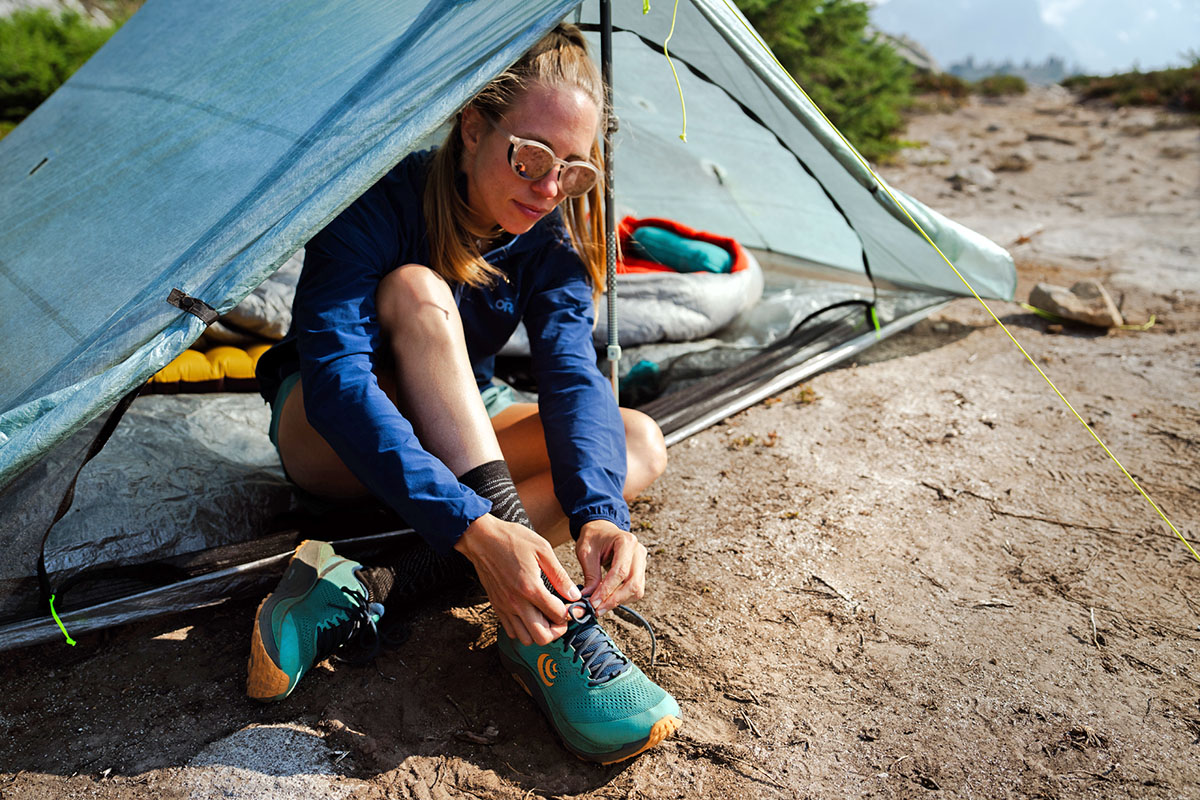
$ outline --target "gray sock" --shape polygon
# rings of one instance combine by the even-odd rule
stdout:
[[[495,460],[473,468],[457,479],[482,497],[492,502],[493,506],[491,514],[505,521],[518,523],[532,528],[530,520],[521,502],[505,460]]]
[[[459,481],[493,503],[492,514],[505,521],[518,523],[532,528],[531,522],[521,502],[505,460],[496,460],[480,465],[459,477]],[[559,597],[558,593],[552,586],[548,578],[543,573],[542,580],[547,590]]]

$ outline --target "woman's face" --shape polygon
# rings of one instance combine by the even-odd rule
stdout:
[[[558,184],[559,168],[552,169],[548,175],[536,181],[525,180],[514,173],[508,161],[509,141],[473,106],[463,112],[462,133],[464,148],[463,168],[468,180],[468,203],[484,224],[494,224],[512,234],[524,233],[566,198]],[[509,133],[521,138],[532,139],[549,146],[558,158],[565,160],[588,160],[599,123],[599,108],[583,90],[573,87],[554,87],[534,83],[509,109],[499,123]]]

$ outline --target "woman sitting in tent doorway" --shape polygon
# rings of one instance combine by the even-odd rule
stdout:
[[[646,550],[630,531],[627,501],[661,475],[667,461],[663,438],[653,419],[618,406],[596,364],[592,336],[594,303],[604,272],[599,131],[604,123],[603,83],[578,28],[561,24],[464,107],[441,149],[409,155],[308,243],[288,337],[261,358],[257,372],[264,394],[273,403],[272,436],[290,479],[310,493],[337,499],[372,494],[397,511],[423,538],[378,565],[366,567],[337,555],[329,544],[309,540],[298,548],[275,591],[259,606],[253,632],[248,685],[249,696],[266,701],[284,699],[312,666],[376,623],[385,608],[430,590],[430,582],[475,573],[502,624],[497,647],[504,666],[536,699],[569,749],[584,758],[608,763],[635,755],[674,732],[680,715],[676,702],[616,649],[596,618],[644,591]],[[540,395],[538,404],[513,403],[509,390],[492,383],[493,356],[524,320]],[[577,588],[552,549],[573,535],[584,584]]]

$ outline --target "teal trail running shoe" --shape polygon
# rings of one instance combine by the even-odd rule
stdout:
[[[538,704],[568,749],[582,759],[607,764],[625,760],[653,747],[675,732],[681,723],[681,712],[675,699],[652,681],[618,649],[598,621],[589,600],[585,599],[566,605],[571,618],[565,635],[545,646],[525,646],[499,630],[498,647],[501,662]]]
[[[289,695],[302,676],[315,665],[367,629],[376,637],[376,623],[383,613],[382,605],[367,602],[367,590],[354,574],[362,567],[359,563],[336,555],[330,543],[307,540],[297,547],[276,589],[259,605],[254,625],[248,669],[247,695],[263,702],[279,701]]]

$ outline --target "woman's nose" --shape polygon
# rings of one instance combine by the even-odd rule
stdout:
[[[559,190],[558,178],[561,167],[556,165],[543,177],[533,182],[533,188],[535,192],[547,198],[552,198],[557,197]]]

